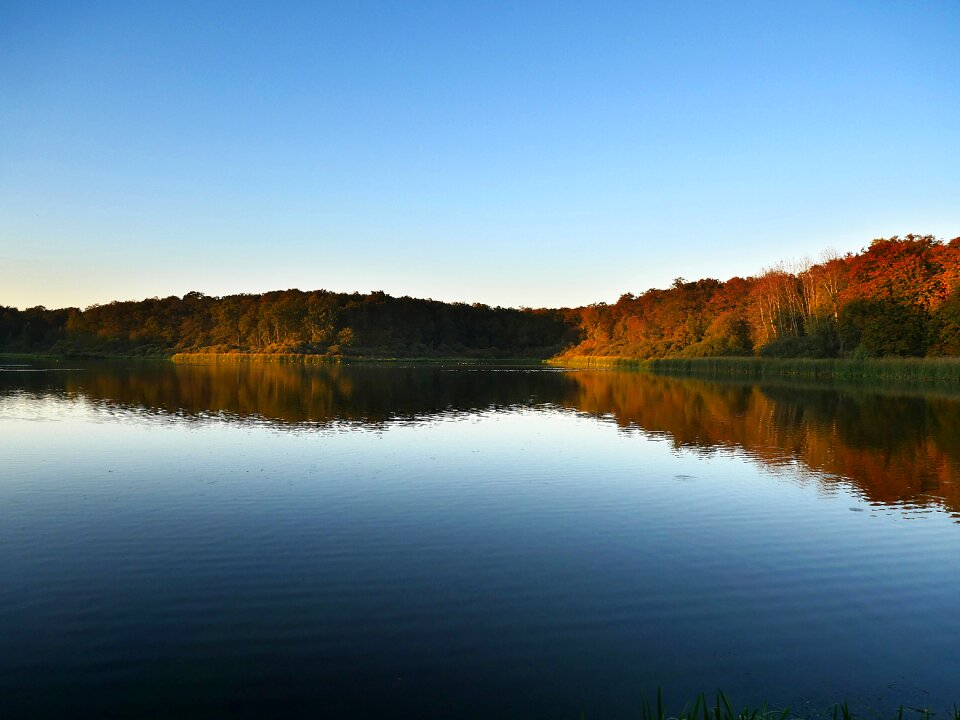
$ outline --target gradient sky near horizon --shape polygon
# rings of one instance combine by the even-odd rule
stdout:
[[[686,279],[755,274],[778,261],[860,249],[876,237],[913,232],[948,238],[960,235],[960,2],[649,3],[341,2],[1,2],[0,10],[0,305],[62,307],[199,291],[214,295],[290,288],[370,291],[510,306],[569,306],[601,301]]]

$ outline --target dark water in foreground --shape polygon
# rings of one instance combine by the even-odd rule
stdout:
[[[960,698],[960,400],[946,396],[713,383],[620,372],[443,368],[140,365],[104,364],[40,372],[0,371],[0,717],[258,717],[579,718],[636,718],[642,693],[662,686],[668,701],[721,687],[739,703],[790,703],[801,713],[845,697],[866,715],[904,704],[944,711]]]

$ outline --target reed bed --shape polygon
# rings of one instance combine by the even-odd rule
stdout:
[[[554,366],[576,368],[646,368],[654,361],[612,356],[569,356],[547,359],[545,363]]]
[[[658,689],[655,707],[644,694],[641,706],[641,720],[785,720],[803,717],[787,709],[770,709],[766,704],[759,707],[734,706],[723,692],[718,690],[711,703],[703,692],[691,703],[686,703],[678,714],[670,714],[666,709],[663,702],[662,693]],[[819,717],[835,720],[854,720],[867,717],[876,717],[880,720],[933,720],[936,714],[931,709],[899,706],[896,714],[889,717],[855,714],[845,700],[828,707]],[[944,720],[960,720],[960,709],[955,704]],[[581,713],[581,720],[586,717]]]
[[[662,692],[658,689],[655,708],[645,694],[642,699],[641,710],[641,720],[787,720],[791,715],[789,708],[777,711],[768,709],[766,705],[756,708],[746,707],[735,709],[724,693],[718,689],[713,703],[711,704],[704,693],[699,694],[692,705],[688,702],[676,716],[668,713],[663,704]]]
[[[643,365],[653,371],[671,374],[763,377],[788,377],[868,381],[890,381],[928,384],[960,384],[960,358],[929,359],[915,358],[825,359],[782,359],[721,357],[717,358],[668,358],[652,360]]]
[[[529,358],[492,358],[461,356],[441,357],[402,357],[353,355],[349,356],[296,353],[178,353],[169,358],[174,362],[184,364],[276,363],[317,365],[342,363],[357,364],[384,364],[449,365],[516,365],[536,367],[542,365],[542,360]]]
[[[188,364],[220,364],[253,363],[302,364],[335,364],[341,361],[341,356],[333,356],[297,353],[177,353],[169,358],[175,363]]]

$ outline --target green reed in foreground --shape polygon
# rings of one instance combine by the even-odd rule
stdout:
[[[664,707],[662,692],[658,688],[655,707],[644,694],[642,701],[641,720],[782,720],[799,717],[788,708],[780,710],[772,710],[765,704],[759,707],[751,708],[747,706],[736,708],[722,691],[718,690],[712,704],[704,693],[699,694],[692,705],[687,702],[678,715],[669,714]],[[822,715],[833,720],[855,720],[861,716],[853,713],[846,700],[832,706]],[[911,714],[908,718],[916,718],[920,720],[933,720],[937,715],[928,709],[906,708]],[[955,704],[947,720],[960,720],[960,709]],[[905,707],[900,704],[895,720],[905,720]]]
[[[650,700],[644,695],[642,701],[641,716],[642,720],[785,720],[791,715],[789,708],[779,711],[769,710],[766,705],[752,709],[748,707],[735,710],[725,694],[718,690],[711,705],[704,693],[699,694],[692,706],[688,702],[678,715],[667,714],[663,702],[662,693],[658,688],[655,708],[651,705]]]

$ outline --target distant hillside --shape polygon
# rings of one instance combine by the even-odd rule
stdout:
[[[946,243],[929,236],[878,239],[862,252],[792,267],[773,268],[758,277],[688,281],[678,278],[671,288],[624,295],[613,305],[602,303],[574,309],[522,310],[390,296],[380,291],[368,294],[294,290],[215,297],[195,292],[182,296],[59,310],[0,308],[0,352],[124,355],[169,355],[177,352],[296,353],[337,356],[400,357],[574,357],[609,356],[638,359],[674,356],[756,355],[778,357],[909,356],[960,356],[960,237]]]

